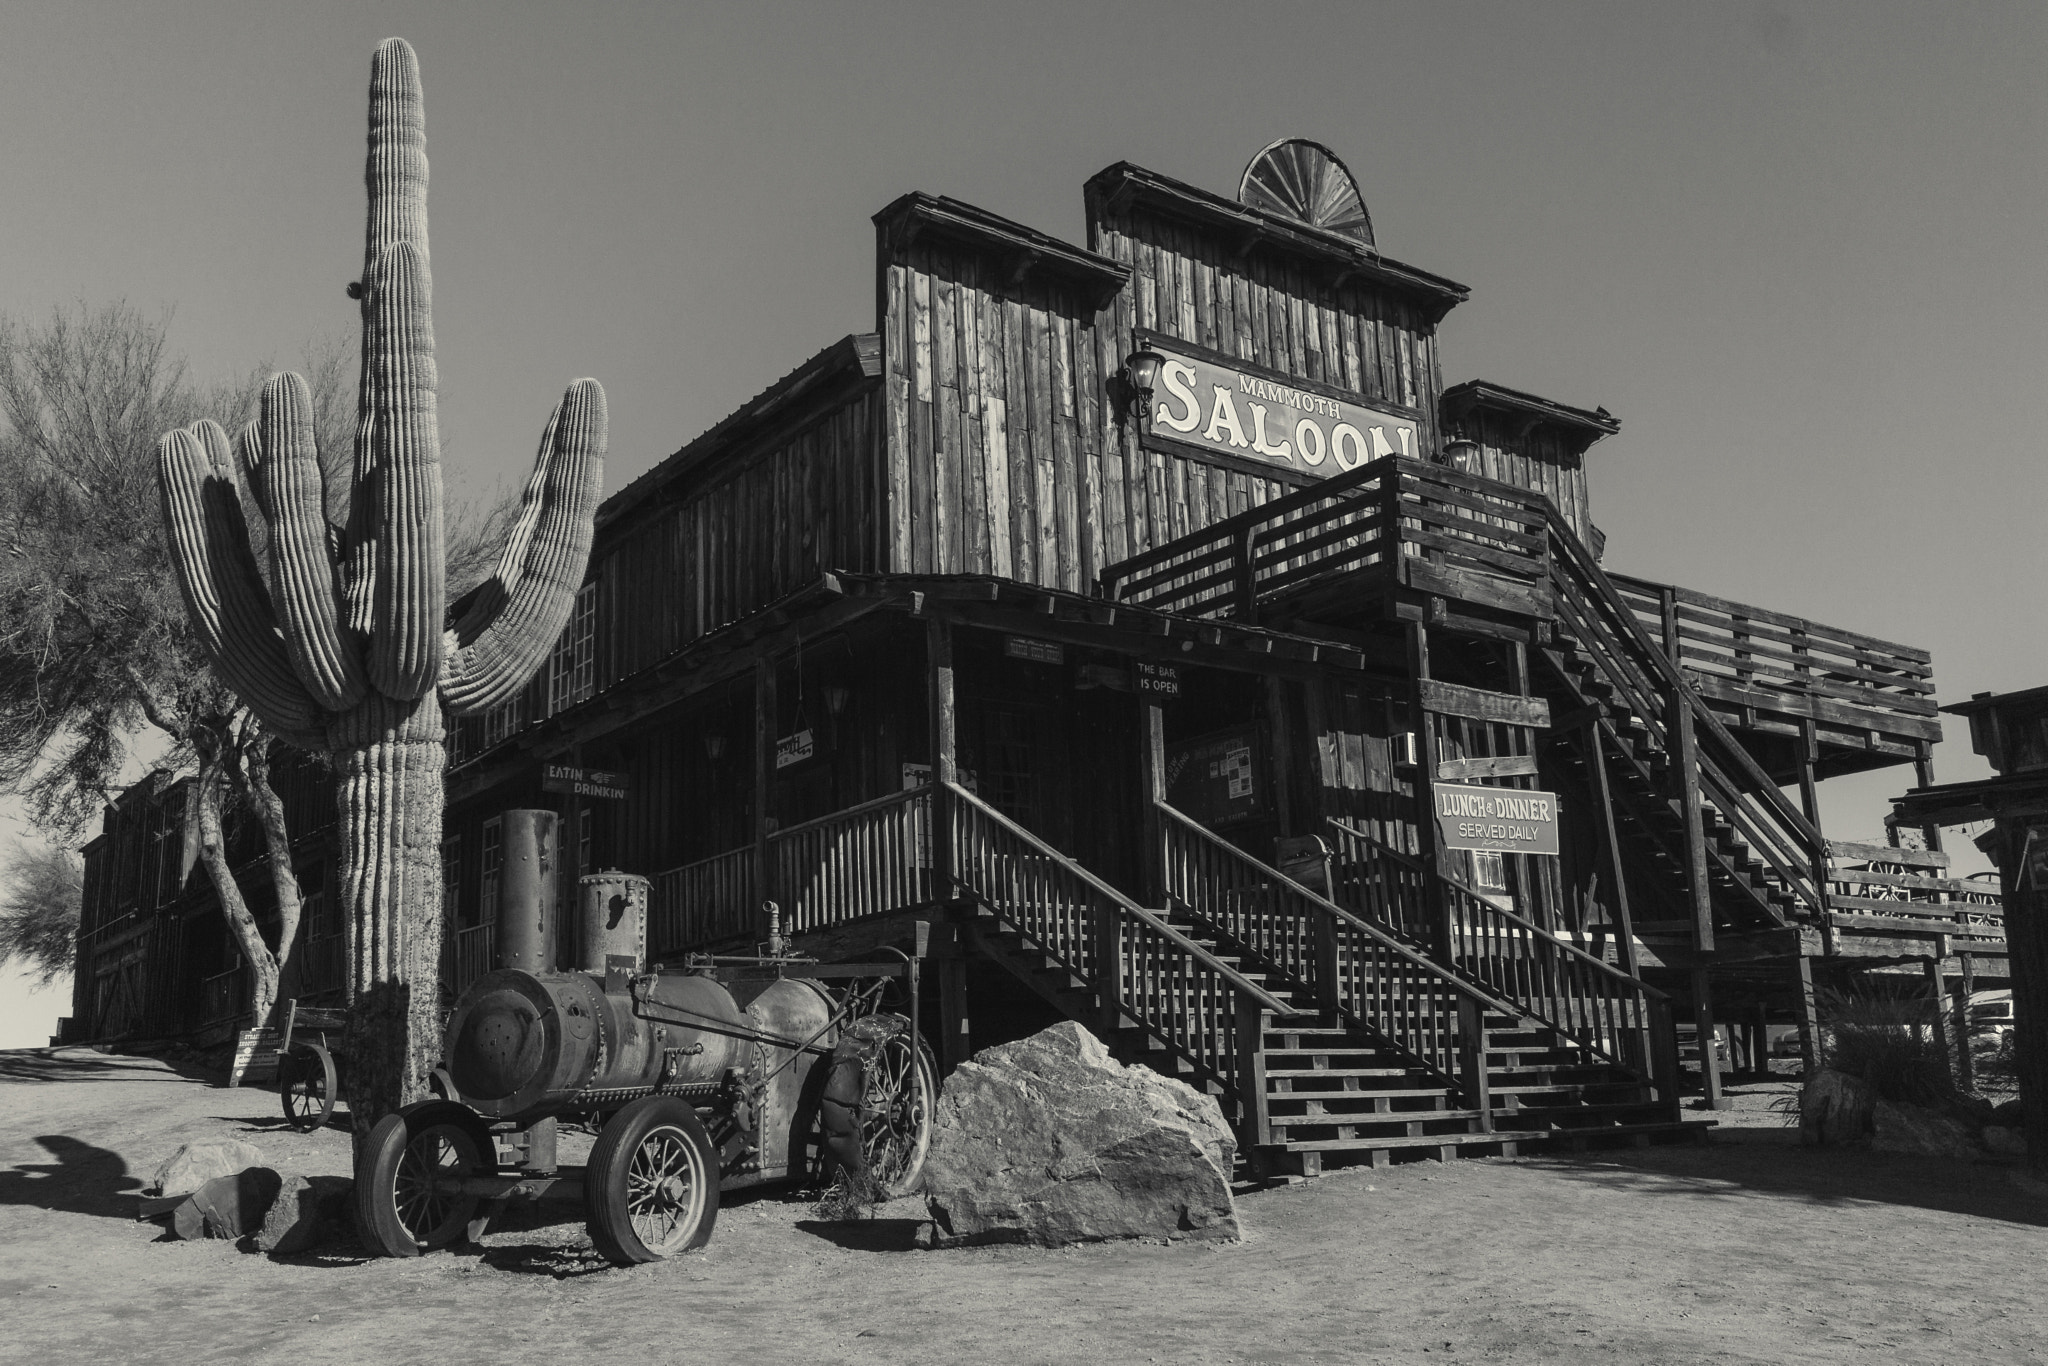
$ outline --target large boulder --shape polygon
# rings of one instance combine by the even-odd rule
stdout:
[[[1240,1236],[1229,1182],[1237,1144],[1215,1099],[1144,1067],[1122,1067],[1091,1032],[1065,1021],[1025,1040],[984,1050],[946,1079],[935,1111],[933,1139],[925,1171],[928,1207],[940,1236],[948,1242],[1019,1242],[1049,1245],[1122,1238],[1229,1240]]]
[[[260,1229],[283,1184],[281,1175],[273,1169],[258,1166],[208,1180],[172,1212],[172,1228],[178,1238],[198,1240],[204,1238],[237,1240]]]
[[[283,1178],[282,1184],[252,1235],[244,1245],[245,1249],[278,1255],[289,1255],[309,1250],[319,1243],[324,1226],[343,1210],[353,1183],[346,1177],[289,1175]]]
[[[1949,1116],[1924,1107],[1879,1099],[1873,1109],[1873,1134],[1871,1144],[1873,1150],[1935,1157],[1970,1158],[1981,1155],[1975,1129]]]
[[[1875,1090],[1860,1079],[1841,1072],[1825,1069],[1816,1073],[1800,1091],[1801,1141],[1808,1146],[1846,1147],[1868,1145],[1874,1128],[1874,1111],[1878,1100]]]
[[[264,1156],[254,1144],[238,1140],[219,1140],[185,1144],[157,1167],[154,1177],[157,1196],[166,1198],[191,1194],[213,1178],[232,1175],[245,1169],[262,1165]]]
[[[2022,1130],[2016,1127],[1997,1125],[1987,1125],[1981,1131],[1982,1142],[1987,1150],[1996,1155],[2015,1157],[2024,1157],[2028,1151],[2025,1136]]]

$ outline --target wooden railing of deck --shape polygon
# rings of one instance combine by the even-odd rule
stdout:
[[[1412,556],[1444,569],[1472,572],[1530,590],[1540,585],[1546,574],[1545,503],[1542,496],[1411,459],[1387,457],[1211,525],[1170,544],[1112,566],[1101,575],[1104,596],[1158,610],[1199,616],[1228,615],[1255,622],[1262,600],[1314,579]]]
[[[723,940],[755,934],[758,897],[755,887],[753,846],[748,845],[659,873],[653,881],[650,899],[649,956],[657,958]]]
[[[1449,943],[1450,967],[1605,1061],[1650,1078],[1657,1054],[1652,1037],[1669,1011],[1667,995],[1628,973],[1565,942],[1514,911],[1496,905],[1457,879],[1437,874],[1443,886],[1441,927],[1424,890],[1432,875],[1426,864],[1341,821],[1331,820],[1334,847],[1333,891],[1337,900],[1415,944]]]
[[[495,944],[495,921],[459,929],[456,933],[454,963],[454,987],[458,994],[492,970]]]
[[[944,783],[953,876],[963,891],[991,909],[1048,958],[1094,988],[1101,1025],[1111,1031],[1128,1019],[1192,1065],[1200,1078],[1216,1083],[1237,1106],[1250,1142],[1266,1140],[1265,1089],[1257,1067],[1268,1020],[1301,1014],[1303,1009],[1278,997],[963,788]]]
[[[1953,952],[2003,952],[2006,932],[1999,884],[1945,876],[1949,861],[1946,853],[1835,841],[1830,843],[1830,926],[1862,933],[1924,936],[1937,933],[1951,937]]]
[[[888,795],[778,832],[769,841],[774,891],[782,908],[785,932],[796,933],[925,903],[934,899],[930,853],[930,788],[918,788]]]
[[[1669,656],[1694,674],[1696,687],[1732,702],[1768,709],[1795,693],[1815,719],[1854,728],[1876,728],[1888,720],[1901,723],[1899,734],[1925,738],[1938,713],[1929,652],[1671,585],[1609,573],[1616,591]]]
[[[1170,806],[1158,804],[1165,886],[1168,896],[1276,970],[1309,987],[1322,1009],[1341,1011],[1368,1026],[1419,1065],[1464,1094],[1471,1107],[1488,1113],[1483,1022],[1485,1011],[1507,1007],[1383,931],[1236,848]]]

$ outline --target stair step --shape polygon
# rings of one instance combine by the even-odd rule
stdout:
[[[1287,1080],[1321,1078],[1368,1077],[1400,1077],[1412,1075],[1414,1069],[1396,1066],[1390,1067],[1377,1067],[1293,1069],[1277,1069],[1269,1067],[1264,1075],[1270,1080]]]
[[[1488,1146],[1496,1143],[1533,1141],[1551,1136],[1551,1130],[1507,1130],[1483,1133],[1407,1136],[1373,1136],[1350,1139],[1295,1140],[1276,1145],[1291,1151],[1363,1151],[1419,1148]]]

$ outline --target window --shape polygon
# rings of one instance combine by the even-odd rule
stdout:
[[[552,715],[588,698],[594,687],[594,638],[596,585],[592,582],[579,590],[568,622],[550,657],[548,672],[547,713]]]
[[[485,713],[483,719],[483,747],[487,749],[504,741],[520,728],[520,713],[524,695],[523,691],[503,704]]]
[[[580,805],[577,811],[577,860],[576,864],[578,876],[589,876],[598,871],[594,865],[594,809],[588,805]]]
[[[495,817],[483,823],[481,845],[479,923],[494,923],[498,917],[503,854],[502,849],[502,819]]]

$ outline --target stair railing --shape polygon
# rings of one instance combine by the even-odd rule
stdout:
[[[1238,944],[1313,991],[1319,1007],[1358,1020],[1463,1096],[1490,1132],[1492,1123],[1484,1030],[1485,1012],[1513,1008],[1355,914],[1236,848],[1166,803],[1154,803],[1159,816],[1163,881],[1167,895]]]
[[[1101,1030],[1109,1034],[1128,1019],[1195,1067],[1198,1076],[1217,1084],[1237,1109],[1247,1143],[1270,1142],[1261,1054],[1267,1019],[1303,1015],[1304,1009],[1278,997],[967,790],[951,782],[940,785],[949,804],[953,876],[962,891],[997,914],[1055,964],[1093,987]]]
[[[1661,1095],[1675,1095],[1670,1077],[1658,1077],[1656,1039],[1670,1008],[1667,995],[1623,970],[1563,941],[1513,910],[1498,906],[1458,879],[1431,872],[1423,862],[1340,820],[1328,821],[1334,839],[1333,898],[1399,935],[1425,945],[1436,941],[1437,927],[1428,917],[1429,900],[1421,892],[1433,875],[1441,885],[1448,921],[1452,968],[1601,1060],[1655,1082]]]
[[[1704,703],[1676,663],[1650,635],[1579,539],[1559,517],[1550,523],[1552,577],[1558,618],[1655,745],[1679,762],[1690,747],[1693,774],[1680,773],[1681,782],[1697,778],[1699,791],[1764,862],[1781,885],[1814,915],[1826,912],[1826,863],[1826,840]]]

